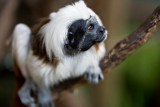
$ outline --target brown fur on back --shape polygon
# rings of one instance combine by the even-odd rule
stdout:
[[[44,40],[43,36],[39,33],[39,31],[41,28],[43,26],[49,22],[51,20],[47,18],[44,19],[39,22],[39,23],[34,26],[33,26],[32,30],[31,43],[31,49],[33,50],[33,54],[44,61],[46,63],[54,62],[54,56],[53,54],[53,59],[50,60],[46,52],[46,49],[44,45],[43,44],[43,38]]]

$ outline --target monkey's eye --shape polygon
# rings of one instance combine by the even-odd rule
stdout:
[[[68,40],[71,40],[73,37],[73,33],[71,32],[69,32],[68,36]]]
[[[91,24],[88,26],[88,30],[93,30],[94,28],[94,26],[95,25]]]

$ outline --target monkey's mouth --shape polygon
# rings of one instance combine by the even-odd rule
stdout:
[[[95,40],[95,43],[99,43],[103,41],[107,38],[107,33],[104,33],[103,36],[100,37]]]
[[[99,43],[105,40],[106,36],[102,36],[102,37],[95,40],[95,43]]]

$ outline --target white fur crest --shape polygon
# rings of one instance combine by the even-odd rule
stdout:
[[[63,59],[64,57],[63,49],[63,45],[67,35],[68,29],[69,26],[75,21],[80,19],[84,19],[85,20],[90,18],[91,16],[96,17],[96,18],[100,25],[102,25],[102,24],[98,16],[89,8],[88,8],[84,2],[84,1],[81,0],[71,5],[69,5],[65,7],[60,9],[59,11],[55,13],[51,13],[50,16],[51,21],[42,28],[40,32],[44,37],[44,44],[46,48],[47,52],[47,53],[50,59],[52,57],[52,53],[59,59]]]

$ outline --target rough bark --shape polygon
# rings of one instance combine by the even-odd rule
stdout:
[[[101,61],[100,66],[101,68],[104,72],[105,73],[109,71],[113,68],[115,67],[123,61],[131,54],[137,49],[149,40],[152,35],[153,37],[154,32],[160,27],[160,6],[158,6],[154,11],[137,29],[127,37],[126,38],[122,40],[113,47],[105,56]],[[70,79],[65,81],[61,83],[53,89],[53,99],[55,102],[59,100],[63,94],[64,93],[67,91],[69,91],[73,90],[76,86],[87,82],[86,81],[83,77],[77,77],[79,78]]]

